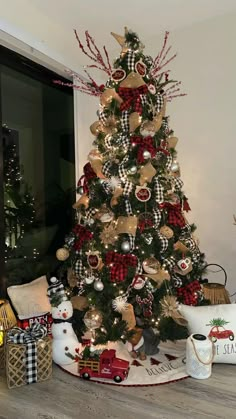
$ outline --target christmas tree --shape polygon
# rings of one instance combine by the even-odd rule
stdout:
[[[57,256],[68,274],[67,278],[74,305],[77,310],[77,331],[82,336],[85,326],[92,331],[95,343],[129,339],[137,326],[144,331],[151,328],[157,329],[161,339],[175,339],[187,336],[184,321],[178,311],[178,302],[190,305],[204,304],[200,283],[201,276],[204,266],[204,258],[193,235],[196,226],[188,224],[185,214],[190,208],[183,189],[176,149],[178,139],[170,127],[166,109],[167,102],[185,94],[180,93],[180,83],[171,79],[168,65],[176,56],[169,57],[168,34],[166,32],[162,49],[155,59],[143,54],[144,47],[136,34],[126,29],[124,36],[111,33],[121,46],[120,56],[111,67],[107,50],[103,46],[104,58],[91,35],[86,31],[86,49],[75,31],[79,47],[92,62],[88,67],[104,70],[108,77],[106,84],[99,86],[86,68],[87,79],[74,74],[75,82],[72,88],[100,98],[98,120],[91,125],[90,129],[95,138],[83,174],[78,183],[77,191],[80,196],[74,206],[77,216],[77,222],[70,234],[66,237],[64,247],[57,250]]]

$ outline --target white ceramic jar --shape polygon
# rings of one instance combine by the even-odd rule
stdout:
[[[201,334],[193,334],[187,339],[186,348],[186,368],[187,374],[194,378],[199,379],[206,379],[210,377],[212,370],[212,364],[214,356],[214,346],[212,341],[207,337]]]

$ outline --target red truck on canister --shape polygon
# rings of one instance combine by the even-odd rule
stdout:
[[[100,354],[99,360],[87,359],[78,359],[78,370],[80,377],[85,379],[89,379],[93,377],[113,379],[117,383],[119,383],[127,378],[129,370],[129,362],[125,360],[116,357],[116,351],[112,349],[106,349]]]

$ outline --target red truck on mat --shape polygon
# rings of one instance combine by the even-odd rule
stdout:
[[[86,360],[82,359],[78,359],[78,370],[80,377],[85,379],[89,379],[93,377],[113,379],[117,383],[119,383],[127,378],[129,370],[129,362],[125,360],[116,357],[116,351],[112,349],[105,349],[101,354],[99,360],[87,359]]]

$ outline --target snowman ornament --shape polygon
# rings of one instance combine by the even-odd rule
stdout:
[[[80,350],[80,345],[72,327],[72,320],[73,310],[72,303],[68,300],[66,296],[63,292],[64,287],[62,286],[61,282],[57,280],[57,285],[61,284],[60,285],[60,291],[53,292],[51,300],[53,324],[52,325],[52,335],[53,339],[52,344],[52,355],[53,361],[57,364],[62,365],[66,365],[70,364],[74,362],[72,358],[77,355],[76,351]],[[53,285],[55,285],[55,278],[53,278]]]

